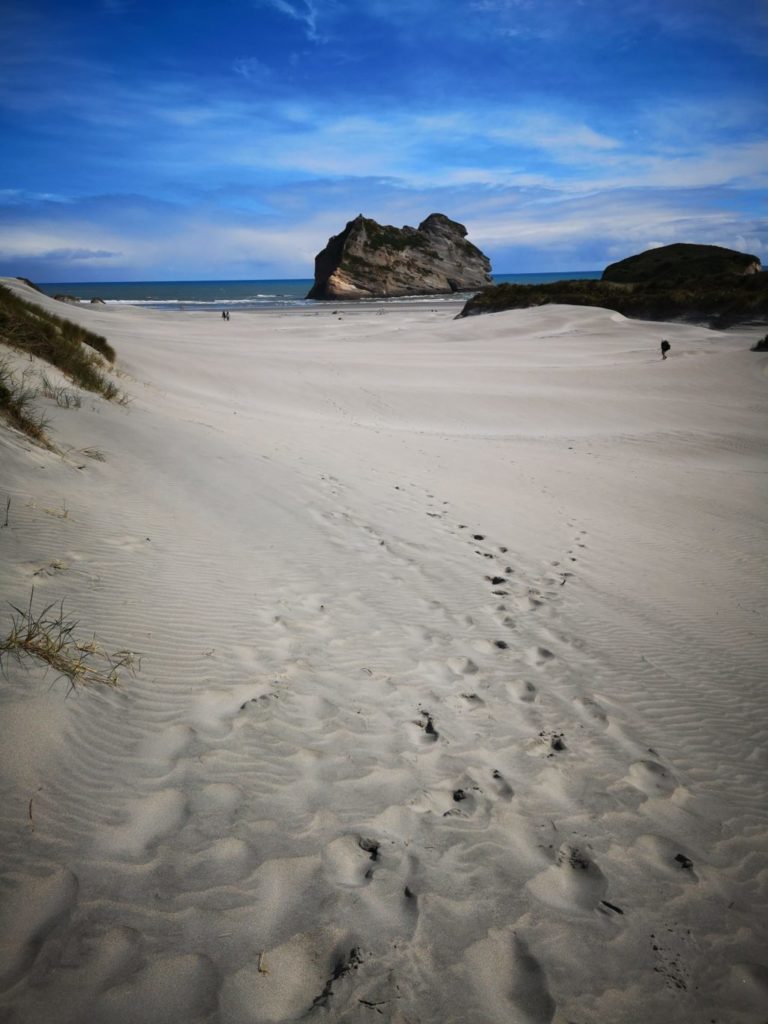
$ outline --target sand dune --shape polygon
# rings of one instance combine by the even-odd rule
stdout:
[[[757,333],[664,324],[672,356],[659,360],[660,327],[596,309],[549,307],[456,321],[429,308],[217,316],[100,307],[66,310],[114,343],[129,406],[87,398],[80,409],[49,410],[63,458],[3,429],[1,503],[10,496],[9,525],[0,532],[2,602],[59,602],[110,650],[128,648],[142,659],[135,678],[70,692],[36,667],[8,662],[2,685],[2,868],[0,1019],[21,1024],[336,1021],[447,1022],[764,1024],[768,999],[766,828],[766,359],[748,350]]]

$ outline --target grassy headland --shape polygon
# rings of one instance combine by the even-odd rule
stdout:
[[[678,320],[704,323],[720,329],[739,323],[768,320],[768,272],[742,276],[727,274],[671,281],[659,280],[627,284],[604,281],[584,280],[561,281],[534,285],[503,284],[487,287],[467,301],[459,317],[555,303],[601,307],[611,309],[631,318],[663,321]]]

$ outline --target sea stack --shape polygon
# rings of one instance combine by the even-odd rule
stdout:
[[[326,246],[315,258],[315,280],[307,298],[335,300],[393,297],[426,294],[445,294],[482,288],[491,283],[489,259],[475,246],[466,239],[467,229],[441,213],[432,213],[417,228],[384,226],[361,214],[349,222],[341,233],[330,238]]]

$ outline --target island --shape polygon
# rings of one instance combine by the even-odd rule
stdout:
[[[441,213],[432,213],[415,228],[408,226],[400,228],[380,224],[361,214],[349,222],[341,233],[331,237],[323,250],[316,256],[314,283],[306,298],[333,301],[369,298],[385,298],[415,295],[446,294],[479,289],[491,284],[491,263],[481,250],[467,240],[467,228]]]

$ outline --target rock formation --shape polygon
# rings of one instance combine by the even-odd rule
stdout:
[[[719,246],[676,243],[646,251],[609,265],[603,272],[602,281],[632,284],[651,282],[667,284],[691,279],[729,274],[741,276],[760,272],[762,268],[758,257]]]
[[[432,213],[416,228],[383,226],[361,214],[347,224],[341,233],[331,238],[315,259],[315,282],[307,298],[337,300],[429,294],[444,294],[482,288],[491,283],[489,259],[466,239],[466,227],[439,213]]]

